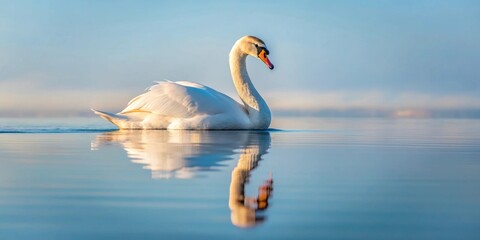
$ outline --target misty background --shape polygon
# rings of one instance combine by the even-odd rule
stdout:
[[[254,35],[264,40],[270,51],[270,58],[276,69],[271,71],[260,61],[250,58],[247,62],[249,73],[256,87],[268,102],[274,115],[365,116],[406,117],[480,117],[480,2],[476,1],[50,1],[0,1],[0,117],[33,116],[91,116],[90,107],[115,112],[122,110],[130,99],[140,94],[155,82],[167,79],[172,81],[185,80],[201,83],[238,99],[231,80],[228,64],[228,54],[234,42],[243,35]]]

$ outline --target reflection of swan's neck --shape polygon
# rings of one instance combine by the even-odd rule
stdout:
[[[252,128],[266,128],[270,125],[271,117],[270,111],[266,103],[255,88],[250,79],[247,72],[246,65],[246,59],[247,55],[240,48],[241,43],[237,42],[232,49],[229,56],[229,61],[232,78],[236,89],[239,96],[245,105],[245,109],[252,124]]]
[[[231,220],[233,224],[239,227],[246,227],[254,225],[256,222],[256,216],[255,209],[249,206],[247,199],[248,197],[245,196],[245,183],[247,182],[250,175],[250,171],[254,169],[257,165],[262,155],[258,146],[250,146],[243,150],[243,153],[241,154],[236,167],[233,169],[230,187],[229,206],[231,210]]]

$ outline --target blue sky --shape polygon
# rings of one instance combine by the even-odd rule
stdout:
[[[115,111],[123,109],[129,99],[141,93],[155,81],[166,79],[195,81],[207,85],[232,96],[236,95],[230,77],[228,65],[228,53],[233,43],[241,36],[254,35],[262,38],[270,49],[270,58],[277,68],[270,72],[259,60],[249,59],[248,67],[252,79],[275,113],[294,111],[320,112],[324,110],[345,111],[354,109],[383,110],[409,115],[426,114],[433,110],[480,109],[480,7],[479,1],[0,1],[0,116],[45,115],[68,115],[85,114],[90,107]]]

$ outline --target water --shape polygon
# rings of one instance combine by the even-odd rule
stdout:
[[[417,120],[368,119],[276,118],[271,131],[114,131],[110,125],[99,119],[0,119],[0,239],[282,239],[480,239],[480,120],[421,119]]]

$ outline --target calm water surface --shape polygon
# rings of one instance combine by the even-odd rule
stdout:
[[[0,239],[306,239],[480,239],[480,120],[423,119],[419,120],[369,119],[280,118],[275,120],[271,131],[117,131],[100,119],[0,119]]]

